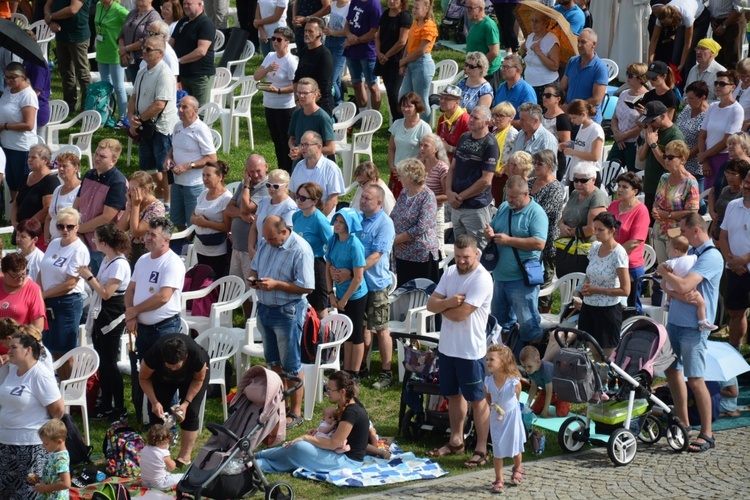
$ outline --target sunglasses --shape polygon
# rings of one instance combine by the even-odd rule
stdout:
[[[658,75],[650,77],[647,78],[651,81],[656,81],[660,76],[664,76],[662,75]]]
[[[629,72],[626,72],[626,76],[628,79],[633,78],[637,78],[640,76]]]
[[[61,231],[65,230],[70,231],[74,230],[77,226],[77,224],[70,224],[64,225],[66,224],[57,223],[56,226],[57,230]]]
[[[555,97],[559,97],[558,95],[551,93],[544,93],[542,94],[543,98],[545,98],[549,99]]]
[[[723,88],[729,86],[733,85],[732,83],[723,81],[715,81],[714,84],[714,86],[718,86]]]
[[[266,183],[266,187],[269,189],[273,188],[273,189],[277,190],[279,189],[287,183],[282,184],[278,184]]]
[[[306,196],[298,194],[297,193],[296,198],[297,200],[301,202],[305,202],[309,200],[313,200],[313,198]]]
[[[465,68],[472,69],[476,69],[480,67],[479,65],[473,65],[466,63],[464,65]]]
[[[669,154],[665,154],[664,157],[667,160],[671,160],[669,161],[676,159],[676,158],[678,159],[682,158],[677,155]]]
[[[161,50],[159,49],[148,47],[146,47],[142,50],[145,52],[149,52],[147,53],[154,52],[161,52]]]
[[[281,37],[271,37],[271,39],[273,42],[277,42],[280,43],[284,41],[285,41],[285,39]]]
[[[587,183],[590,179],[586,178],[587,179],[575,178],[573,180],[574,183],[578,183],[583,184]]]

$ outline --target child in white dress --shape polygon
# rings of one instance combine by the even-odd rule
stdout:
[[[496,479],[492,484],[492,493],[500,493],[504,490],[503,469],[503,458],[512,457],[513,463],[511,481],[515,484],[520,484],[523,480],[522,455],[526,439],[526,435],[522,419],[519,400],[521,389],[520,379],[521,375],[517,368],[514,355],[507,346],[494,344],[488,347],[486,357],[486,367],[490,375],[485,378],[485,396],[491,408],[490,421],[490,428],[493,446],[494,464]]]
[[[149,430],[147,438],[147,443],[141,451],[140,458],[140,462],[142,485],[147,488],[166,489],[170,488],[181,480],[183,474],[169,473],[176,469],[176,462],[170,457],[169,447],[172,437],[171,431],[163,425],[159,424],[155,424]]]

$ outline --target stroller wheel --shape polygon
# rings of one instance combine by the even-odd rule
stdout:
[[[614,431],[610,437],[607,447],[608,455],[611,460],[615,465],[620,466],[627,465],[633,461],[637,452],[637,441],[635,435],[629,429],[621,428]]]
[[[423,437],[425,433],[424,429],[422,427],[425,421],[425,413],[423,412],[419,413],[415,412],[411,409],[407,409],[404,415],[401,425],[401,432],[405,439],[410,440],[417,440]]]
[[[558,442],[561,448],[567,452],[574,452],[581,449],[588,439],[587,437],[588,433],[583,418],[577,417],[571,417],[564,421],[558,433]]]
[[[689,445],[688,431],[686,427],[680,423],[672,423],[667,426],[666,434],[667,442],[674,451],[686,451]]]
[[[650,414],[646,416],[641,432],[637,435],[639,440],[646,444],[653,444],[659,441],[664,434],[664,430],[658,418]]]
[[[265,500],[290,500],[294,499],[294,493],[292,487],[288,483],[282,482],[275,482],[268,485],[266,489],[265,496]]]

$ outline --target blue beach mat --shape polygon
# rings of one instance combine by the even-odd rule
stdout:
[[[533,426],[557,433],[559,432],[562,425],[567,419],[574,416],[578,416],[585,421],[587,416],[583,415],[579,415],[571,412],[566,417],[543,418],[539,417],[535,419]],[[609,439],[608,435],[596,434],[596,422],[591,422],[591,437],[596,439],[605,440],[605,441]],[[528,392],[522,392],[520,396],[520,402],[526,404],[528,396]],[[550,410],[553,411],[554,406],[550,406]]]
[[[393,443],[390,450],[392,454],[390,460],[366,456],[361,469],[344,469],[326,472],[314,472],[299,468],[292,473],[294,477],[330,483],[340,487],[363,487],[393,484],[411,481],[438,478],[448,473],[438,464],[429,459],[418,458],[411,452],[405,452]]]

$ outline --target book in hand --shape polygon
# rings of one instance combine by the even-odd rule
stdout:
[[[641,100],[642,100],[643,96],[633,96],[624,100],[625,103],[629,108],[634,109],[636,105],[640,104]]]

